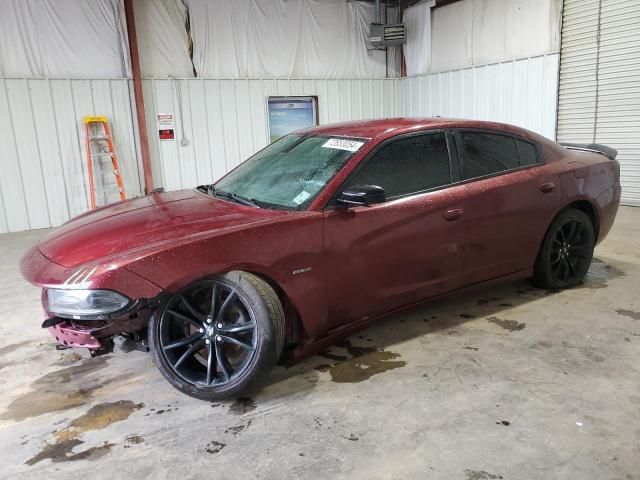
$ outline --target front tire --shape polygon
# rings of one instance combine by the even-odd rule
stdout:
[[[162,375],[176,388],[187,395],[204,400],[219,400],[237,396],[248,390],[269,373],[276,364],[283,349],[285,337],[285,324],[283,308],[273,288],[260,278],[247,272],[233,271],[215,277],[194,282],[169,297],[154,312],[149,325],[149,341],[155,362]]]
[[[541,288],[556,289],[570,288],[582,282],[588,270],[592,260],[595,243],[595,236],[594,227],[590,218],[583,212],[577,209],[569,208],[559,213],[553,221],[546,234],[535,264],[533,280],[534,285]]]

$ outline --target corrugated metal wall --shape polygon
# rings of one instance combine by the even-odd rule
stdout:
[[[596,120],[596,142],[610,145],[619,150],[618,158],[621,166],[622,203],[640,206],[640,0],[603,0],[602,5],[600,34],[598,86],[598,106]]]
[[[84,115],[105,114],[111,120],[114,139],[128,196],[138,195],[141,191],[138,170],[131,108],[129,80],[123,79],[78,80],[62,79],[0,79],[0,208],[0,232],[44,228],[58,225],[87,209],[86,160],[82,119]]]
[[[155,184],[173,190],[211,182],[268,143],[266,100],[268,96],[317,95],[319,99],[319,119],[321,124],[350,120],[400,116],[420,116],[435,115],[493,120],[516,124],[554,138],[558,55],[544,56],[405,79],[351,80],[293,80],[157,79],[144,81],[145,97]],[[0,232],[55,226],[88,209],[84,136],[81,120],[84,115],[106,114],[111,121],[128,197],[140,194],[141,184],[136,154],[135,129],[132,117],[129,79],[81,80],[0,79],[0,113],[0,139],[4,152],[0,158]],[[174,113],[176,120],[176,141],[161,142],[157,137],[156,113]]]
[[[399,79],[353,80],[295,80],[179,79],[156,80],[144,81],[146,109],[154,169],[154,183],[168,190],[192,187],[199,184],[210,183],[266,145],[269,139],[266,101],[269,96],[310,95],[318,96],[318,111],[320,124],[351,120],[388,117],[401,115],[402,100],[400,96]],[[176,120],[176,141],[160,141],[157,134],[156,117],[157,113],[174,113]],[[188,146],[181,146],[183,127]],[[179,97],[182,101],[182,116],[180,110]]]
[[[596,68],[597,60],[599,0],[565,0],[564,4],[560,72],[560,79],[558,105],[558,120],[557,137],[559,141],[576,142],[593,142],[596,105]]]
[[[622,203],[632,205],[640,205],[640,2],[636,0],[565,0],[563,21],[557,140],[569,142],[594,142],[609,145],[619,150],[618,159],[621,165]]]
[[[402,80],[402,97],[404,101],[403,111],[408,116],[428,116],[437,115],[458,118],[467,118],[496,121],[517,125],[531,130],[550,138],[555,138],[558,61],[558,53],[541,56],[408,78]]]

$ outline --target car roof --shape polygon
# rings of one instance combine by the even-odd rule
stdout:
[[[515,126],[495,122],[437,117],[419,118],[406,118],[402,117],[371,120],[364,120],[324,125],[302,130],[301,133],[319,135],[343,136],[369,138],[386,137],[417,131],[444,128],[478,128],[489,129],[518,134],[527,137],[530,132]]]

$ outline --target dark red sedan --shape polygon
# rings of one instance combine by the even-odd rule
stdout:
[[[560,145],[521,128],[496,123],[442,119],[407,119],[402,118],[324,126],[289,134],[262,150],[213,185],[128,200],[85,213],[53,231],[21,259],[23,276],[41,288],[47,328],[62,345],[89,348],[95,355],[112,351],[115,344],[125,349],[150,347],[160,371],[172,385],[195,398],[216,399],[237,395],[268,373],[278,361],[295,360],[319,351],[379,317],[439,296],[500,280],[531,276],[535,285],[553,289],[571,287],[582,281],[590,264],[595,244],[606,236],[613,223],[620,199],[619,168],[614,149],[598,145]]]

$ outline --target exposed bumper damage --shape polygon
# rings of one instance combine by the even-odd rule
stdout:
[[[69,347],[78,348],[87,348],[93,350],[100,350],[102,346],[99,340],[92,336],[90,327],[75,326],[62,319],[55,317],[45,321],[42,326],[46,329],[45,324],[49,324],[53,320],[59,320],[60,322],[48,327],[49,331],[59,344]]]
[[[46,320],[42,324],[62,346],[89,349],[94,356],[113,351],[115,337],[121,337],[120,342],[135,342],[144,344],[149,315],[162,299],[163,294],[159,286],[119,266],[102,265],[95,268],[81,267],[95,274],[84,278],[82,284],[71,286],[67,279],[77,276],[78,267],[65,267],[54,262],[43,255],[35,246],[21,260],[21,269],[24,276],[32,284],[42,287],[42,303]],[[75,317],[58,316],[48,311],[46,290],[50,288],[73,288],[104,289],[117,291],[132,300],[125,308],[113,314]],[[128,350],[134,349],[129,346]]]
[[[49,318],[43,322],[42,327],[47,329],[60,345],[72,348],[88,348],[94,356],[111,352],[114,347],[114,337],[121,337],[119,344],[131,342],[141,344],[144,348],[137,348],[130,345],[123,349],[129,350],[136,349],[146,349],[146,336],[145,332],[151,310],[148,306],[140,311],[135,311],[126,316],[109,320],[81,320],[61,318],[56,316]]]

